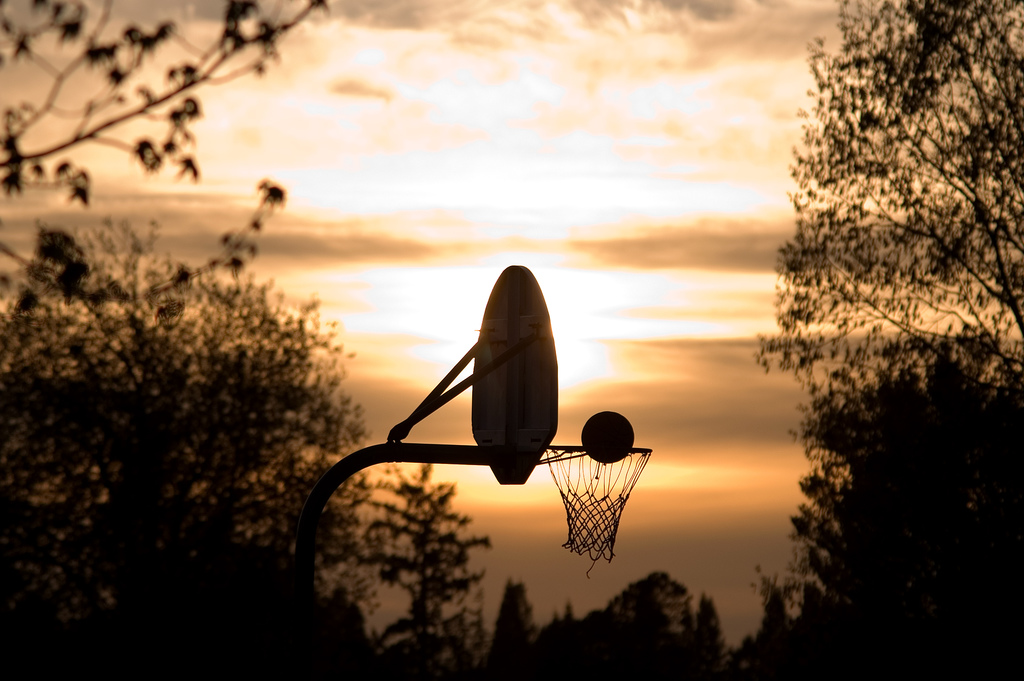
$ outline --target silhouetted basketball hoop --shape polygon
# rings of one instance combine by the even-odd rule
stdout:
[[[547,463],[558,488],[566,510],[568,537],[564,547],[580,555],[588,555],[595,564],[601,557],[611,562],[618,526],[627,500],[651,454],[651,449],[633,448],[633,430],[628,420],[616,412],[601,412],[591,417],[584,426],[581,437],[582,447],[550,447],[542,462]]]
[[[406,419],[391,429],[387,442],[358,450],[340,460],[319,479],[303,505],[298,524],[295,549],[295,578],[297,666],[309,673],[309,646],[314,595],[315,545],[318,520],[332,493],[354,473],[380,463],[426,463],[489,466],[500,484],[524,484],[539,462],[548,464],[565,504],[569,531],[566,547],[597,562],[602,556],[610,561],[623,508],[652,451],[633,447],[633,430],[627,419],[613,412],[602,412],[589,419],[583,430],[580,447],[550,445],[557,429],[558,394],[557,361],[548,308],[536,279],[526,267],[512,266],[502,272],[487,302],[478,341]],[[415,425],[472,386],[472,430],[477,446],[404,442]],[[473,362],[472,374],[452,387],[453,381]]]

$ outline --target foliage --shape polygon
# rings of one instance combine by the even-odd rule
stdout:
[[[495,626],[492,642],[487,661],[487,676],[492,679],[518,679],[531,678],[534,674],[532,662],[532,646],[536,633],[532,616],[532,609],[527,598],[524,584],[514,582],[510,579],[506,585]]]
[[[926,365],[933,358],[951,353],[961,364],[974,366],[979,380],[1020,392],[1024,379],[1024,97],[1024,5],[1013,0],[967,0],[957,3],[910,0],[902,2],[842,2],[840,25],[844,40],[838,54],[827,53],[821,41],[812,49],[811,66],[816,83],[816,102],[804,128],[804,144],[791,170],[799,188],[792,198],[798,216],[796,236],[781,250],[777,311],[780,333],[762,341],[762,362],[794,371],[812,391],[874,381],[880,368]]]
[[[277,58],[280,40],[318,8],[325,8],[324,0],[307,0],[290,9],[249,0],[225,0],[219,31],[203,46],[196,46],[170,21],[145,28],[133,22],[114,23],[112,0],[103,0],[96,9],[90,2],[35,0],[18,8],[0,1],[0,69],[36,75],[49,85],[35,102],[31,98],[5,104],[0,134],[0,185],[7,196],[21,195],[26,188],[51,188],[67,191],[70,201],[88,205],[93,179],[88,169],[76,161],[73,154],[87,145],[99,144],[120,149],[137,161],[145,172],[154,173],[170,165],[178,168],[178,177],[200,178],[191,124],[203,115],[196,89],[228,83],[248,73],[262,74],[271,60]],[[164,287],[169,289],[183,277],[192,277],[223,267],[236,272],[257,253],[254,238],[271,212],[285,203],[285,190],[266,179],[258,183],[258,206],[248,224],[221,237],[222,252],[200,267],[180,266]],[[31,281],[34,269],[52,264],[44,257],[27,258],[0,241],[0,253],[16,262]],[[79,283],[74,271],[57,262],[66,278],[65,289],[73,289]],[[36,296],[27,290],[18,302],[22,311],[31,310]],[[37,249],[46,247],[41,238]]]
[[[410,600],[408,614],[387,627],[381,637],[381,644],[391,662],[401,668],[394,671],[407,677],[436,678],[480,665],[481,627],[479,615],[466,605],[466,598],[483,577],[483,572],[473,572],[468,568],[471,549],[491,547],[488,537],[463,536],[472,519],[454,512],[452,505],[456,489],[452,483],[432,484],[432,466],[423,464],[412,478],[394,468],[380,486],[392,499],[372,502],[381,515],[368,526],[368,544],[376,549],[368,560],[379,569],[381,581],[406,591]]]
[[[26,277],[18,288],[17,299],[4,312],[14,316],[30,316],[44,296],[59,292],[66,303],[79,299],[93,305],[124,298],[125,292],[109,277],[100,283],[89,276],[94,266],[71,234],[64,230],[41,226],[37,234],[35,252],[31,258],[25,258],[0,243],[0,252],[15,260]],[[247,227],[234,233],[227,233],[221,238],[222,252],[197,268],[179,262],[165,280],[151,282],[146,294],[147,300],[157,304],[157,319],[166,323],[174,323],[185,310],[186,298],[183,294],[193,279],[226,267],[236,276],[258,250],[251,234],[259,231],[266,216],[283,200],[268,199],[266,194],[275,188],[264,182],[260,204]],[[10,289],[13,283],[9,278],[0,274],[0,290]]]
[[[237,658],[231,668],[268,668],[287,647],[293,532],[302,500],[328,462],[357,444],[364,434],[359,411],[341,391],[340,347],[318,323],[315,303],[291,312],[275,301],[270,287],[246,281],[201,280],[187,291],[192,303],[177,325],[164,323],[146,291],[173,274],[173,265],[151,259],[152,239],[113,227],[78,248],[95,267],[82,278],[83,288],[112,292],[102,303],[83,295],[66,304],[62,295],[42,295],[31,318],[12,314],[0,319],[0,499],[4,521],[0,529],[3,636],[27,659],[40,651],[30,643],[61,641],[71,652],[61,657],[80,666],[131,664],[154,654],[186,667],[205,652],[211,661]],[[322,593],[354,602],[366,596],[368,585],[351,559],[361,552],[356,512],[369,490],[355,483],[336,495],[320,530]],[[17,301],[2,297],[0,303],[7,311]]]
[[[1024,5],[1010,0],[946,2],[907,0],[900,2],[842,2],[840,17],[843,46],[831,55],[820,41],[810,55],[818,96],[795,161],[797,233],[780,251],[777,336],[762,339],[761,362],[794,372],[811,393],[799,434],[812,468],[800,485],[808,500],[794,519],[798,580],[771,592],[761,633],[744,644],[748,678],[809,678],[836,659],[848,660],[838,677],[861,678],[885,664],[897,674],[986,676],[984,666],[1006,661],[1013,644],[1000,624],[1002,610],[1020,608],[1024,476],[1020,455],[1024,401]],[[784,612],[786,596],[802,607],[794,619]]]
[[[695,670],[694,677],[700,679],[713,679],[724,673],[726,657],[726,648],[717,613],[711,598],[701,594],[695,618],[693,643],[695,658],[694,662]]]
[[[795,647],[792,632],[793,622],[787,611],[787,602],[792,596],[797,585],[794,581],[780,586],[774,577],[770,579],[761,575],[760,591],[764,612],[760,628],[755,635],[745,637],[741,644],[729,657],[729,676],[737,681],[767,681],[775,679],[805,678],[801,672],[807,671],[810,678],[818,678],[821,669],[814,667],[806,670],[791,663],[791,649]]]
[[[0,69],[32,64],[50,83],[41,102],[24,101],[6,108],[0,140],[4,154],[0,161],[4,176],[0,181],[6,194],[20,194],[26,186],[45,184],[66,187],[72,200],[89,203],[90,177],[87,170],[67,160],[54,163],[53,158],[85,143],[98,143],[124,150],[148,172],[156,172],[168,165],[176,165],[181,176],[199,179],[198,163],[189,150],[195,142],[188,126],[201,116],[201,104],[191,93],[202,86],[224,83],[248,73],[262,73],[270,60],[278,56],[278,42],[317,8],[325,8],[324,0],[307,0],[297,9],[281,12],[281,6],[249,0],[226,0],[220,29],[203,48],[191,44],[170,21],[146,29],[133,23],[111,26],[112,0],[105,0],[94,18],[85,2],[33,0],[31,13],[21,12],[0,3]],[[163,138],[141,137],[129,143],[117,135],[131,122],[156,123],[149,128],[165,127]],[[166,74],[163,84],[153,83],[153,71]],[[45,141],[32,137],[39,130]]]
[[[690,591],[665,573],[655,572],[629,586],[612,600],[604,610],[594,611],[581,620],[575,620],[569,610],[563,618],[556,618],[539,633],[535,646],[537,679],[556,679],[578,676],[594,680],[632,678],[657,679],[718,679],[724,667],[724,648],[719,648],[719,658],[709,658],[715,646],[708,641],[722,642],[714,606],[709,598],[701,597],[701,616],[695,621]]]
[[[905,639],[917,636],[923,640],[950,639],[975,651],[987,650],[1001,638],[1000,612],[1024,606],[1018,582],[1024,567],[1024,465],[1019,444],[1024,440],[1024,402],[1016,392],[994,390],[974,383],[953,362],[938,362],[923,375],[908,371],[880,385],[862,390],[855,399],[818,399],[814,418],[805,424],[804,438],[814,449],[814,468],[800,485],[809,501],[794,520],[795,536],[801,542],[804,574],[813,575],[825,598],[852,623],[873,622],[872,629],[900,630]],[[990,659],[1006,653],[996,649],[986,653]]]

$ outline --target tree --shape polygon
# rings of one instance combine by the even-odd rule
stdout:
[[[536,643],[537,679],[557,679],[572,675],[595,680],[633,678],[658,679],[701,678],[695,642],[695,628],[692,597],[686,587],[662,572],[655,572],[632,584],[611,600],[605,609],[593,611],[581,620],[574,619],[568,607],[564,618],[556,618],[539,633]]]
[[[93,4],[64,0],[33,0],[18,7],[0,1],[0,70],[19,71],[49,85],[36,97],[5,103],[0,136],[0,185],[8,197],[22,195],[26,188],[62,189],[72,200],[87,206],[94,178],[74,157],[84,147],[97,144],[122,150],[150,174],[175,165],[179,177],[198,181],[200,174],[190,125],[203,114],[196,90],[229,82],[249,73],[263,74],[270,61],[277,58],[280,40],[318,9],[326,9],[325,0],[305,0],[296,7],[250,0],[225,0],[219,29],[205,44],[195,45],[169,20],[148,27],[115,18],[112,0],[103,0],[92,14]],[[252,237],[272,210],[284,203],[285,191],[267,180],[259,182],[260,204],[248,224],[222,238],[223,252],[199,267],[178,267],[177,275],[193,276],[222,266],[236,270],[256,252]],[[14,260],[23,269],[30,269],[31,261],[0,242],[0,253]],[[22,297],[22,307],[30,307],[33,297]],[[154,74],[167,74],[163,83]]]
[[[692,669],[692,639],[694,626],[691,596],[686,587],[670,578],[665,572],[654,572],[643,579],[631,584],[619,595],[613,598],[606,610],[614,626],[615,635],[610,637],[611,653],[610,666],[619,672],[618,676],[634,674],[640,678],[658,679],[677,678]]]
[[[137,674],[139,668],[186,669],[272,670],[288,652],[292,543],[298,513],[305,495],[328,464],[360,441],[364,433],[359,410],[341,390],[340,351],[330,329],[318,326],[315,302],[297,311],[287,310],[266,285],[212,278],[178,284],[191,303],[176,325],[158,317],[157,303],[147,299],[150,287],[171,277],[174,266],[151,259],[152,241],[125,228],[111,229],[82,246],[82,255],[96,265],[82,279],[84,287],[111,292],[103,301],[81,296],[68,302],[57,291],[40,297],[33,317],[0,316],[0,538],[2,631],[7,649],[38,669],[55,661],[40,648],[62,647],[61,659],[79,670],[97,665],[107,673]],[[334,499],[320,530],[321,594],[358,604],[369,587],[353,560],[359,555],[361,531],[352,520],[369,490],[351,482]],[[8,311],[17,301],[0,295],[0,310]]]
[[[717,613],[712,599],[702,593],[695,618],[693,642],[695,658],[695,672],[692,678],[710,681],[721,677],[725,668],[726,656],[725,652],[726,648]]]
[[[1024,569],[1024,465],[1019,444],[1024,440],[1024,403],[1016,393],[1000,392],[972,381],[954,362],[936,362],[923,376],[910,370],[844,399],[816,400],[814,417],[805,423],[803,437],[815,450],[815,466],[800,485],[808,500],[794,519],[795,536],[800,543],[803,573],[814,577],[828,611],[816,627],[817,647],[839,650],[859,644],[863,650],[886,651],[890,659],[931,658],[937,669],[1001,659],[1013,648],[1001,613],[1024,606],[1018,578]],[[892,640],[900,640],[898,657],[887,648]],[[943,642],[941,654],[923,653]]]
[[[732,652],[729,662],[729,676],[738,681],[746,679],[753,681],[771,681],[775,679],[806,678],[820,678],[823,667],[814,666],[807,670],[790,664],[791,651],[795,646],[792,634],[793,622],[787,610],[787,600],[791,600],[796,584],[791,581],[780,586],[776,577],[769,578],[761,574],[759,589],[764,612],[759,630],[755,635],[745,637],[740,646]],[[830,669],[829,674],[837,674]],[[830,659],[829,664],[835,663]]]
[[[1004,605],[1018,606],[1024,483],[1019,447],[1024,385],[1024,5],[1010,0],[947,2],[908,0],[901,2],[843,2],[840,10],[841,49],[830,55],[819,41],[810,57],[818,92],[794,166],[797,232],[779,253],[778,334],[761,340],[762,364],[793,371],[811,393],[799,434],[812,468],[800,485],[808,500],[794,521],[802,588],[790,592],[803,606],[791,629],[788,653],[771,652],[791,667],[781,676],[795,679],[794,664],[811,676],[826,659],[850,659],[844,675],[862,675],[884,659],[921,675],[924,662],[947,673],[956,663],[978,676],[978,662],[998,660],[1012,648],[995,624]]]
[[[200,48],[182,36],[173,22],[165,21],[148,29],[131,22],[112,26],[112,0],[104,0],[96,17],[83,1],[32,0],[30,13],[0,3],[0,69],[31,65],[49,84],[40,102],[22,101],[5,109],[3,128],[0,133],[2,185],[5,194],[20,194],[26,186],[64,186],[72,199],[88,204],[91,179],[87,170],[65,160],[48,169],[55,157],[90,143],[113,146],[135,158],[146,172],[157,172],[166,165],[177,165],[180,177],[199,178],[198,163],[190,151],[195,142],[188,125],[201,116],[201,105],[191,93],[204,86],[220,84],[250,73],[262,74],[270,61],[278,56],[278,42],[316,9],[326,9],[324,0],[306,0],[299,8],[265,7],[255,0],[225,0],[220,31]],[[129,143],[120,136],[130,123],[158,122],[166,129],[162,142],[146,136]],[[153,83],[153,71],[166,74],[166,83]]]
[[[873,381],[879,373],[908,366],[923,368],[935,357],[949,356],[971,370],[974,379],[1019,392],[1024,384],[1024,107],[1024,6],[1014,0],[908,1],[841,3],[840,18],[843,42],[838,54],[827,53],[821,41],[813,48],[810,61],[816,84],[816,102],[804,128],[804,149],[798,153],[792,171],[799,190],[792,196],[797,215],[797,235],[781,249],[777,311],[780,333],[762,340],[762,362],[795,372],[812,392]]]
[[[536,633],[532,616],[532,609],[526,597],[525,586],[510,579],[507,583],[496,622],[492,643],[487,661],[488,679],[517,679],[532,678],[534,674],[532,659],[532,647]]]
[[[408,678],[436,678],[480,665],[480,616],[466,605],[467,597],[484,576],[469,569],[470,550],[477,548],[490,548],[488,537],[463,536],[472,519],[453,511],[452,504],[456,492],[454,483],[431,483],[432,467],[424,463],[411,478],[400,469],[392,469],[380,487],[390,495],[390,500],[372,502],[381,513],[368,527],[368,544],[376,548],[369,561],[378,568],[381,581],[406,591],[410,600],[408,614],[387,627],[381,636],[381,644],[386,650],[386,657]]]

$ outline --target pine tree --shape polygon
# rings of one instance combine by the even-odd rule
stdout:
[[[487,663],[488,677],[494,679],[521,679],[532,678],[532,646],[536,633],[532,616],[532,609],[526,597],[525,586],[510,579],[506,586],[495,627],[494,635]]]
[[[470,571],[469,561],[471,549],[491,547],[488,537],[463,536],[472,519],[452,510],[456,485],[449,483],[432,484],[432,465],[421,465],[414,477],[409,477],[400,469],[393,469],[380,486],[392,498],[373,502],[381,515],[370,524],[368,532],[369,544],[377,549],[369,560],[376,566],[384,583],[398,587],[408,594],[410,601],[408,613],[385,629],[380,639],[387,663],[407,678],[433,679],[480,664],[479,653],[470,642],[481,628],[477,612],[467,604],[467,598],[483,577],[483,572]]]
[[[702,594],[700,599],[695,621],[693,643],[694,653],[695,679],[710,681],[719,677],[723,672],[725,660],[725,645],[716,609],[711,598]]]

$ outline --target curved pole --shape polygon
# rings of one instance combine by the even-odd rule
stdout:
[[[381,463],[425,463],[434,464],[491,465],[503,456],[515,451],[515,447],[428,444],[388,442],[359,450],[341,459],[319,479],[308,496],[301,511],[296,532],[294,600],[295,606],[295,648],[298,668],[306,679],[311,675],[311,652],[313,613],[315,597],[315,542],[319,519],[331,496],[349,477],[366,468]]]

